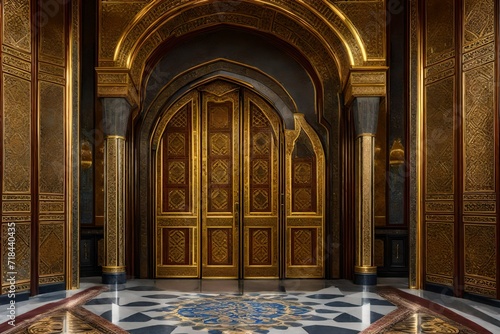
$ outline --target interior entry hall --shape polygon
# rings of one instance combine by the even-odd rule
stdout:
[[[152,147],[155,163],[156,206],[155,211],[155,277],[246,278],[281,278],[285,277],[324,278],[323,242],[324,236],[324,186],[321,182],[325,167],[324,151],[318,136],[305,120],[302,114],[294,113],[294,129],[285,129],[280,115],[263,97],[254,92],[244,83],[218,78],[188,91],[167,109],[160,117],[152,137]]]

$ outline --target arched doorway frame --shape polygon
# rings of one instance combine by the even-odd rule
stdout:
[[[122,96],[140,107],[144,102],[142,95],[158,52],[164,44],[173,43],[179,38],[215,26],[225,25],[242,27],[269,35],[289,46],[309,64],[308,71],[320,80],[315,83],[317,103],[317,123],[332,130],[329,134],[330,147],[326,153],[331,159],[327,173],[329,178],[328,191],[331,195],[332,201],[327,215],[332,218],[331,230],[340,232],[340,166],[336,160],[339,156],[339,115],[343,108],[338,96],[343,90],[346,104],[355,96],[385,95],[385,59],[367,59],[365,46],[354,25],[335,7],[324,2],[254,1],[256,0],[239,1],[246,6],[235,6],[226,11],[220,10],[225,3],[235,3],[230,1],[186,1],[180,0],[176,2],[160,1],[148,4],[137,14],[133,24],[128,26],[120,37],[111,59],[103,59],[98,70],[98,93],[100,97]],[[341,242],[339,233],[331,233],[329,255],[338,252]],[[332,260],[331,276],[339,278],[340,262],[338,258]],[[256,14],[257,20],[249,20],[248,16],[259,11],[264,8],[263,15]],[[367,81],[363,81],[359,75],[360,71],[369,74]],[[142,234],[138,243],[143,246],[147,241]],[[143,264],[148,255],[143,253],[139,262]],[[140,276],[147,277],[147,270],[140,269]],[[189,22],[184,25],[175,25],[179,20]]]

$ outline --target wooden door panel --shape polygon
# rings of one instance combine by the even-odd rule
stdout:
[[[192,92],[188,94],[171,107],[160,120],[153,144],[156,149],[156,191],[157,197],[155,226],[156,264],[156,277],[199,277],[199,227],[200,223],[199,214],[199,190],[198,173],[199,169],[197,155],[199,138],[195,135],[198,131],[198,94]]]
[[[280,119],[267,103],[253,93],[245,92],[244,107],[244,204],[243,228],[244,232],[244,248],[243,252],[244,262],[244,278],[279,278],[278,250],[279,244],[279,191],[280,182],[278,170],[280,153],[278,145],[281,131]]]
[[[240,181],[239,160],[239,129],[240,125],[239,114],[239,92],[235,87],[220,80],[202,88],[202,166],[202,272],[202,278],[239,278],[239,214],[238,210]]]

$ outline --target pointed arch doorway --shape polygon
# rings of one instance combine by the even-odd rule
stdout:
[[[153,135],[152,145],[155,158],[154,182],[155,186],[155,277],[228,278],[324,278],[324,152],[318,137],[300,114],[295,114],[295,130],[285,130],[278,112],[264,99],[249,89],[223,80],[217,80],[187,92],[162,114]]]

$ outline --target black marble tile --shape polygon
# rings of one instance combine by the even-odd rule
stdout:
[[[335,298],[344,297],[344,295],[328,294],[314,294],[312,295],[305,296],[308,298],[315,299],[333,299]]]
[[[349,303],[340,301],[336,301],[334,302],[327,303],[324,305],[328,306],[333,307],[359,307],[360,305]]]
[[[358,331],[344,328],[332,326],[313,325],[311,326],[307,326],[302,328],[309,334],[355,334],[360,332]]]
[[[385,316],[383,315],[372,311],[370,314],[370,323],[372,323],[382,318],[383,317]]]
[[[151,295],[141,296],[144,298],[161,299],[169,299],[176,298],[180,297],[176,295],[164,294],[153,294],[155,295]]]
[[[131,334],[169,334],[176,329],[176,326],[164,325],[153,325],[155,326],[150,326],[138,328],[138,329],[129,330],[127,331]]]
[[[165,291],[161,289],[154,286],[136,286],[134,287],[130,287],[125,289],[125,290],[134,291]]]
[[[85,305],[103,305],[118,304],[119,302],[119,298],[96,298],[87,302]]]
[[[133,302],[122,305],[119,306],[131,307],[134,307],[149,306],[161,305],[160,303],[154,302],[143,301],[139,301],[137,302]]]
[[[316,312],[322,314],[332,314],[337,313],[337,314],[341,312],[339,312],[334,310],[326,309],[317,309]]]
[[[134,314],[120,320],[120,322],[146,322],[151,320],[152,318],[142,313],[139,312]]]
[[[362,321],[362,320],[350,314],[346,313],[343,313],[333,319],[337,322],[342,322],[357,323],[361,323]]]

